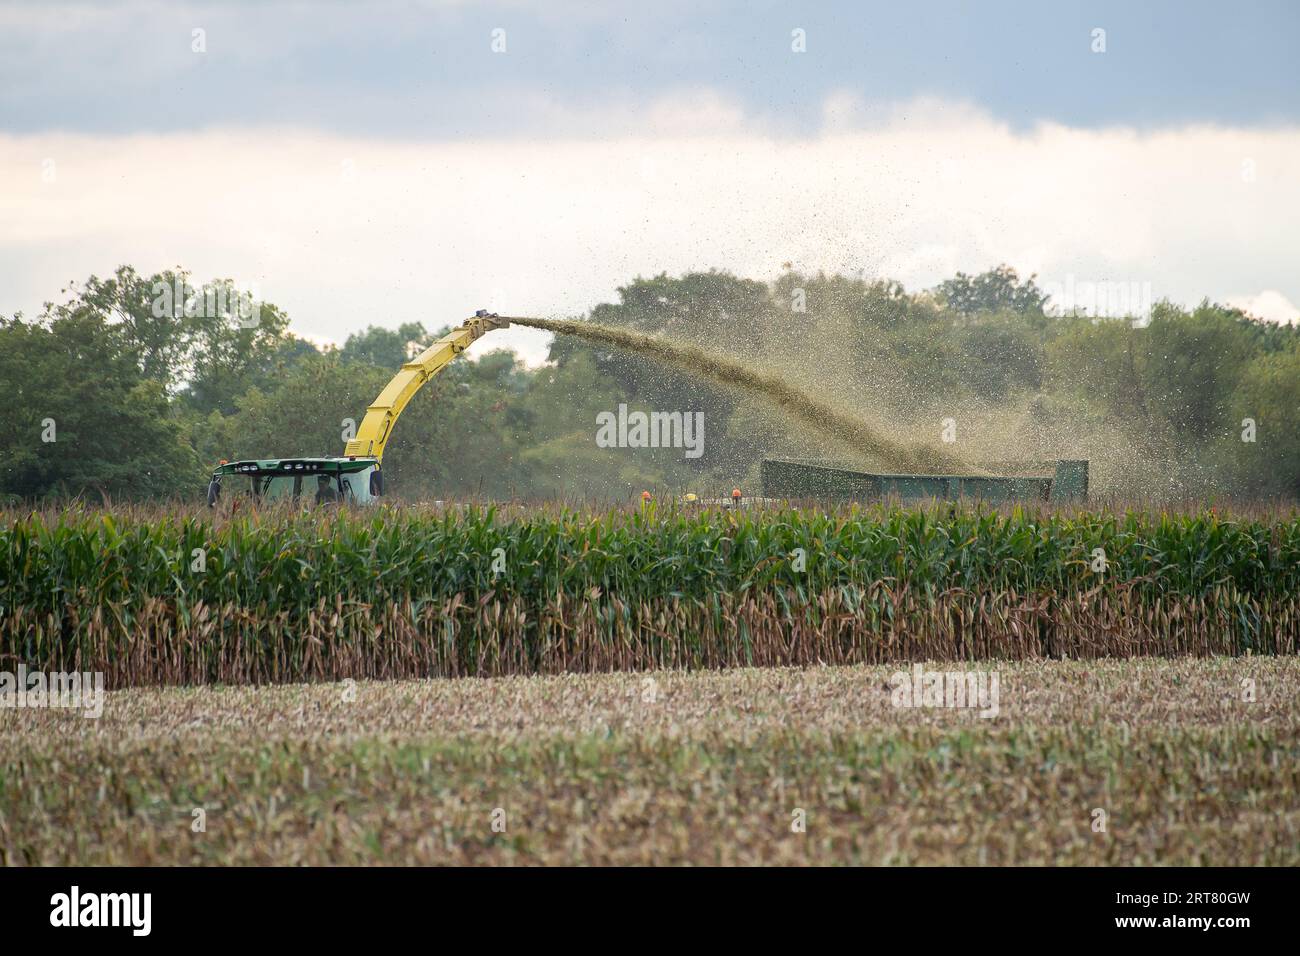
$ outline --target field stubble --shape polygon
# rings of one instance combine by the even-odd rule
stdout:
[[[888,666],[788,668],[245,687],[134,689],[112,693],[98,722],[51,711],[0,711],[0,852],[5,863],[252,864],[404,863],[435,864],[828,864],[1300,864],[1300,662],[1295,657],[1234,658],[984,664],[1000,672],[1000,714],[989,720],[967,711],[894,708]],[[206,810],[206,832],[192,832],[195,808]],[[1095,832],[1096,810],[1106,812],[1106,831]],[[792,828],[797,809],[805,814],[806,832]]]

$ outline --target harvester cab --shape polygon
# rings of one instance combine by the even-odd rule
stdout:
[[[207,491],[208,506],[216,506],[227,480],[258,502],[287,501],[314,503],[368,504],[383,494],[382,458],[397,418],[418,391],[432,377],[486,332],[509,327],[509,320],[480,309],[475,314],[402,366],[368,409],[354,437],[347,442],[342,457],[306,457],[275,459],[252,459],[221,463],[212,476]]]
[[[369,504],[382,493],[382,480],[378,459],[366,457],[323,458],[266,459],[224,462],[212,473],[207,492],[208,506],[216,506],[225,490],[236,495],[243,495],[258,503],[292,502],[306,504]]]

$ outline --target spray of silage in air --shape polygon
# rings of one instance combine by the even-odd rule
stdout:
[[[755,371],[731,360],[701,349],[630,331],[582,321],[508,317],[510,323],[577,337],[589,342],[624,348],[679,367],[687,372],[759,394],[798,420],[853,449],[866,459],[882,462],[885,467],[901,471],[950,472],[979,472],[955,456],[932,447],[892,440],[864,421],[816,398],[782,378]]]

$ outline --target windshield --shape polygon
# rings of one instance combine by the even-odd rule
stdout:
[[[371,501],[369,481],[370,472],[374,469],[368,468],[363,471],[342,475],[341,479],[344,495],[344,500],[349,503],[363,504]]]
[[[252,477],[254,496],[260,499],[269,501],[282,500],[300,497],[303,477],[299,475],[266,475]]]
[[[345,500],[350,502],[356,500],[347,488],[341,489],[338,475],[276,475],[258,475],[250,477],[252,495],[260,501],[267,502],[303,501],[321,503],[339,501],[341,493]]]
[[[349,472],[316,470],[321,466],[312,467],[299,471],[296,464],[274,472],[253,472],[256,466],[242,465],[226,480],[231,492],[240,496],[248,496],[261,503],[291,503],[298,506],[307,506],[312,504],[341,503],[351,505],[366,505],[378,500],[372,493],[372,478],[377,470],[373,464],[363,466],[358,470]],[[219,496],[221,480],[219,475],[215,475],[209,490],[209,504],[214,504]]]

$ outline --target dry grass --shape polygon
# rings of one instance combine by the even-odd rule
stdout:
[[[888,666],[360,683],[247,688],[137,689],[111,693],[100,721],[47,711],[0,711],[0,853],[7,864],[683,863],[1260,864],[1300,864],[1300,660],[1292,657],[989,664],[1000,671],[1000,716],[988,721],[965,711],[896,709],[890,703]],[[207,807],[207,832],[190,832],[195,807]],[[1095,807],[1109,814],[1106,833],[1091,829]],[[790,830],[795,808],[806,811],[806,833]],[[1256,701],[1243,702],[1243,680],[1255,681]],[[495,808],[505,811],[505,833],[491,828]]]

